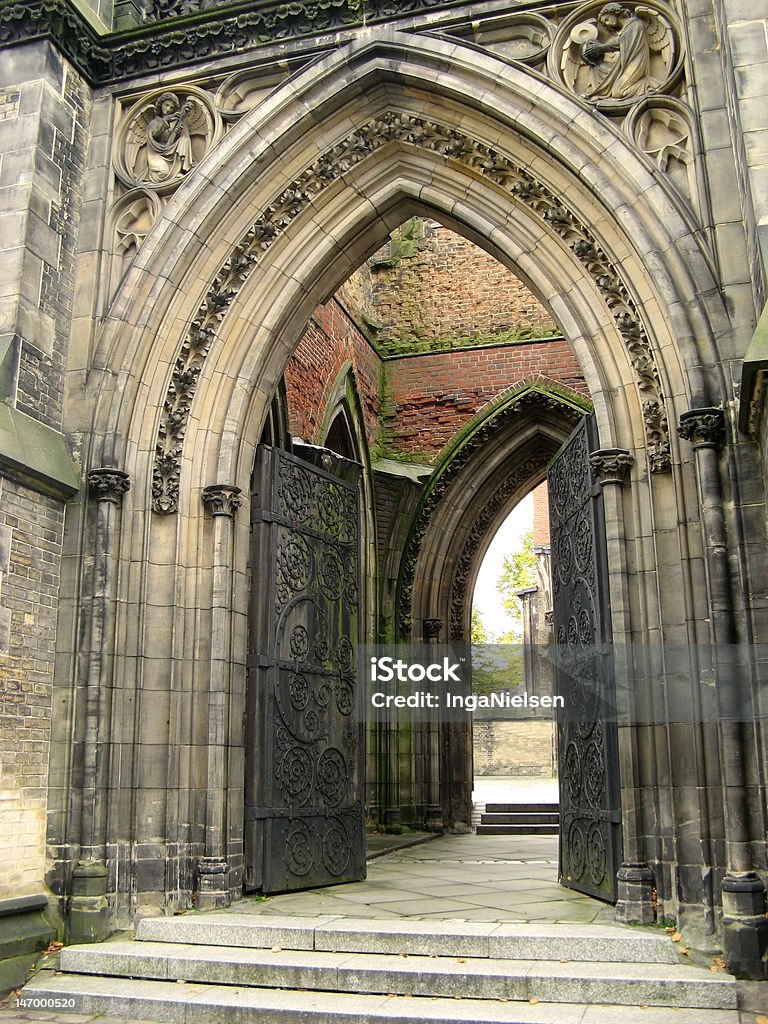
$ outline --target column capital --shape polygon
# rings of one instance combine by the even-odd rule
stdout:
[[[694,449],[703,448],[717,448],[722,444],[725,436],[725,421],[723,409],[711,407],[704,407],[690,410],[681,415],[678,428],[679,436],[693,444]]]
[[[213,517],[224,516],[233,518],[236,510],[242,505],[241,489],[233,485],[227,484],[214,484],[204,488],[202,492],[202,500],[210,510]]]
[[[87,477],[89,492],[97,502],[107,502],[118,505],[131,486],[129,473],[113,468],[103,467],[90,470]]]
[[[424,638],[427,640],[438,640],[440,636],[443,626],[443,620],[436,618],[428,618],[423,621],[423,628]]]
[[[634,457],[628,450],[613,448],[611,449],[600,449],[590,454],[589,459],[592,470],[597,482],[603,486],[607,484],[622,484],[627,480],[630,469],[634,463]]]

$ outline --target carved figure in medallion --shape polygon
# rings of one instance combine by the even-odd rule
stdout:
[[[645,6],[630,7],[616,2],[608,2],[600,8],[597,18],[579,22],[571,31],[562,56],[562,70],[565,80],[580,94],[590,99],[630,101],[662,87],[669,76],[674,59],[674,35],[670,24],[657,11]]]
[[[148,106],[135,118],[128,131],[125,144],[125,165],[130,176],[135,180],[153,184],[161,184],[187,174],[196,162],[196,139],[204,140],[210,132],[210,125],[200,104],[190,96],[182,102],[176,93],[166,92],[158,97],[153,106]]]

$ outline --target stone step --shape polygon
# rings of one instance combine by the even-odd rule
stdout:
[[[556,1004],[490,1000],[430,998],[403,996],[291,991],[114,978],[58,975],[47,978],[40,975],[22,991],[26,1006],[37,1001],[39,1009],[56,1004],[71,1014],[86,1013],[175,1024],[212,1024],[215,1020],[232,1024],[358,1024],[559,1024],[671,1024],[738,1024],[737,1010],[679,1009],[674,1010],[610,1005]]]
[[[331,916],[310,918],[217,912],[169,917],[144,918],[139,924],[136,937],[139,942],[145,941],[263,949],[304,950],[505,959],[677,964],[679,960],[675,947],[666,933],[660,930],[627,928],[618,924],[573,924],[469,922],[461,921],[402,921],[340,918]]]
[[[481,824],[536,824],[559,825],[559,813],[529,812],[499,813],[483,812],[480,818]]]
[[[532,813],[548,813],[559,815],[559,804],[555,802],[532,802],[530,803],[486,803],[483,810],[487,813],[515,813],[519,812]]]
[[[482,822],[476,826],[476,834],[489,836],[494,835],[557,835],[559,831],[559,824],[502,824]]]
[[[69,947],[62,950],[61,967],[65,973],[250,987],[260,987],[407,996],[510,1000],[535,1000],[541,1002],[668,1006],[730,1009],[736,1006],[735,987],[732,977],[683,964],[569,962],[565,963],[485,958],[408,956],[393,954],[249,949],[127,941],[115,941],[101,944]]]

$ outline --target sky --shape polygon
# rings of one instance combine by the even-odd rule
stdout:
[[[490,546],[483,561],[474,591],[473,606],[481,611],[483,623],[489,634],[502,634],[512,629],[516,624],[506,613],[502,605],[502,598],[496,588],[496,581],[502,570],[503,557],[512,553],[520,545],[520,536],[524,531],[533,528],[533,494],[529,493],[515,508],[501,525]]]

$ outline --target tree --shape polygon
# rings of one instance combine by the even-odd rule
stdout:
[[[504,557],[502,563],[502,570],[497,580],[497,589],[502,596],[502,603],[504,607],[515,620],[519,622],[522,609],[522,603],[516,595],[516,591],[536,585],[536,560],[533,541],[533,530],[529,529],[520,535],[520,545],[517,550]]]
[[[490,642],[487,630],[483,622],[481,613],[479,609],[473,606],[471,613],[471,642],[473,645],[486,644]]]

